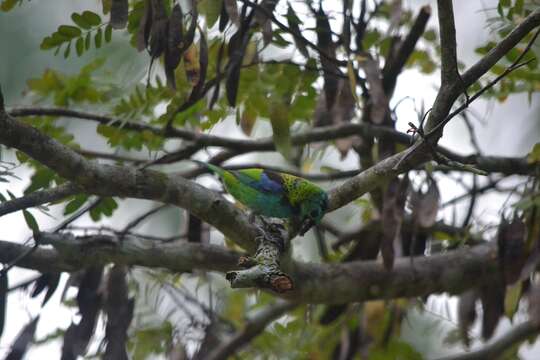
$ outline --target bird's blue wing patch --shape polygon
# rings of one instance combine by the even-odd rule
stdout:
[[[284,189],[281,183],[269,177],[269,176],[266,171],[261,174],[261,178],[259,184],[261,190],[273,193],[280,194],[284,192]]]
[[[233,171],[233,173],[237,178],[240,182],[257,190],[263,192],[274,194],[284,194],[284,189],[282,185],[275,176],[269,175],[266,171],[262,171],[258,177],[258,178],[253,177],[246,173],[242,171]]]

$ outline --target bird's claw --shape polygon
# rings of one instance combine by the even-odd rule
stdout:
[[[310,229],[314,224],[313,220],[308,218],[309,219],[306,219],[301,223],[299,231],[300,236],[304,236],[305,233],[310,230]]]

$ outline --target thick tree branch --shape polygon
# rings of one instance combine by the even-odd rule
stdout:
[[[491,88],[510,73],[515,70],[526,65],[532,61],[532,59],[524,62],[520,62],[532,46],[540,33],[540,27],[533,36],[526,47],[522,52],[511,65],[506,68],[502,73],[492,80],[486,85],[469,98],[467,98],[467,101],[449,114],[433,128],[430,131],[426,136],[430,136],[432,134],[436,134],[437,130],[441,129],[453,118],[460,113],[466,109],[471,102],[482,96],[485,92]]]
[[[280,293],[290,291],[294,286],[293,282],[289,275],[283,272],[281,264],[282,258],[286,259],[286,250],[289,246],[286,242],[289,237],[288,231],[284,227],[282,222],[270,222],[261,217],[254,217],[254,223],[260,230],[260,236],[256,239],[257,243],[257,249],[255,255],[251,257],[244,257],[239,261],[239,265],[245,268],[244,270],[231,271],[226,274],[226,279],[230,281],[232,288],[249,288],[253,287],[268,288]]]
[[[17,263],[16,266],[35,270],[42,272],[52,272],[73,271],[77,269],[69,261],[60,255],[57,251],[53,249],[37,248],[32,250],[33,247],[2,240],[0,240],[0,262],[3,264],[11,263],[15,259],[22,257]],[[27,253],[29,255],[22,256]]]
[[[81,189],[74,184],[70,183],[66,183],[61,185],[60,185],[55,188],[37,191],[28,194],[24,196],[1,203],[0,204],[0,216],[1,216],[20,210],[63,199],[67,197],[81,192]]]
[[[386,270],[379,261],[359,261],[346,264],[321,264],[293,262],[283,268],[294,279],[295,289],[281,295],[295,302],[318,303],[336,303],[353,302],[384,298],[411,297],[423,296],[441,292],[458,293],[481,284],[489,284],[497,275],[498,266],[497,247],[494,242],[426,257],[415,258],[413,266],[408,258],[399,258],[391,271]],[[186,242],[165,244],[129,236],[121,242],[115,237],[101,235],[82,237],[75,237],[69,234],[52,234],[42,233],[39,238],[40,243],[53,245],[55,250],[39,248],[20,262],[18,266],[45,271],[75,271],[89,265],[102,265],[110,262],[154,268],[165,268],[171,271],[182,272],[195,268],[204,270],[227,271],[234,269],[240,254],[215,245],[195,244]],[[0,240],[0,262],[6,262],[27,251],[29,247]]]
[[[536,27],[540,25],[540,9],[537,9],[530,14],[503,39],[483,57],[461,75],[461,81],[457,82],[452,86],[442,87],[438,94],[426,125],[425,132],[428,133],[447,117],[450,111],[451,107],[463,89],[471,85],[481,77],[507,53],[514,47],[530,32]],[[442,133],[442,129],[434,138],[434,144]],[[446,1],[441,0],[439,3],[445,3]],[[442,55],[444,59],[444,49]]]
[[[55,171],[61,176],[78,185],[85,192],[103,196],[119,196],[148,199],[176,205],[189,210],[203,220],[219,229],[227,236],[248,249],[253,248],[253,240],[256,235],[256,230],[249,222],[244,213],[221,196],[189,180],[179,177],[174,177],[158,172],[150,170],[139,170],[132,167],[101,164],[87,159],[73,150],[41,133],[30,126],[15,120],[0,109],[0,143],[20,150]]]
[[[453,6],[452,0],[437,0],[438,10],[438,15],[440,31],[441,53],[441,87],[454,86],[459,79],[458,66],[457,68],[456,35]]]
[[[527,321],[516,326],[505,334],[479,349],[450,356],[439,359],[440,360],[473,360],[494,359],[498,358],[507,350],[520,343],[525,341],[530,337],[540,333],[540,329],[529,321]]]
[[[329,211],[335,210],[345,205],[351,201],[374,189],[382,183],[415,166],[429,160],[429,156],[427,152],[419,152],[415,153],[413,157],[409,158],[406,162],[401,160],[403,152],[394,155],[379,162],[343,184],[329,191],[329,203],[328,207]]]
[[[297,287],[283,296],[294,301],[316,303],[336,303],[353,302],[377,299],[388,299],[402,297],[415,297],[444,292],[456,294],[480,284],[492,282],[496,275],[498,266],[497,249],[496,245],[490,243],[437,255],[416,257],[412,263],[409,258],[396,258],[393,269],[389,271],[384,268],[383,264],[377,261],[357,261],[344,264],[316,264],[308,263],[304,264],[294,263],[295,271],[290,271]]]
[[[60,263],[68,264],[68,271],[74,271],[92,265],[104,265],[110,263],[116,263],[128,265],[138,265],[155,268],[163,267],[172,271],[181,272],[190,271],[194,269],[199,269],[224,272],[236,268],[239,257],[243,254],[216,245],[206,244],[196,244],[187,242],[165,243],[154,240],[150,240],[126,234],[124,237],[108,235],[95,235],[75,237],[69,233],[41,233],[37,239],[40,244],[52,245],[61,259]]]
[[[144,163],[149,161],[149,159],[139,158],[141,157],[135,157],[124,155],[120,155],[112,153],[102,152],[83,149],[75,149],[78,153],[84,156],[91,158],[95,158],[112,160],[116,161],[129,162],[137,164]]]

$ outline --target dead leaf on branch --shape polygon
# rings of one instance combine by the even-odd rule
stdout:
[[[460,295],[458,305],[458,322],[461,338],[465,345],[468,347],[470,344],[469,330],[474,323],[476,319],[477,314],[476,309],[476,302],[479,296],[477,290],[473,289],[467,291]]]
[[[265,14],[266,13],[272,14],[279,0],[263,0],[259,6],[267,11],[264,12],[256,9],[254,15],[256,23],[260,25],[263,37],[263,41],[265,48],[271,42],[272,38],[272,19]]]
[[[323,10],[321,6],[316,13],[316,30],[318,42],[318,46],[329,58],[336,59],[336,54],[335,50],[336,46],[333,42],[332,37],[332,32],[328,17]],[[326,105],[328,109],[332,108],[336,100],[338,88],[338,79],[336,75],[339,71],[339,68],[329,59],[325,56],[320,55],[321,66],[323,71],[324,85],[323,87],[326,99]]]
[[[227,14],[229,18],[232,22],[234,24],[238,27],[240,26],[240,19],[238,10],[237,1],[235,0],[223,0],[223,5]]]
[[[111,26],[115,29],[122,29],[126,27],[128,20],[128,0],[112,0],[110,18],[110,22]]]
[[[154,59],[160,56],[165,50],[167,46],[168,28],[168,20],[164,6],[163,2],[160,0],[151,0],[152,14],[152,18],[150,28],[148,48],[149,50],[150,56]]]
[[[326,97],[324,94],[320,94],[317,100],[317,103],[314,114],[314,126],[317,127],[350,123],[354,116],[356,107],[356,102],[353,95],[350,84],[347,80],[339,78],[337,99],[331,109],[328,109],[326,102]],[[340,153],[342,159],[344,159],[353,145],[353,137],[338,138],[335,143],[337,148]]]
[[[437,183],[432,179],[428,177],[428,187],[426,193],[419,189],[411,194],[409,201],[409,207],[411,208],[414,221],[421,227],[426,228],[430,227],[435,223],[440,206],[440,194]]]
[[[499,226],[497,239],[499,255],[499,260],[506,284],[511,284],[515,282],[519,279],[521,272],[526,260],[526,247],[525,243],[526,237],[526,226],[524,222],[517,218],[515,218],[509,223],[503,216]]]
[[[407,197],[407,190],[409,182],[406,175],[403,179],[395,178],[387,185],[384,195],[382,214],[382,240],[380,246],[384,264],[386,269],[391,270],[393,267],[395,255],[402,256],[401,251],[401,242],[400,240],[401,228],[403,220],[405,201]]]
[[[480,292],[480,298],[483,310],[482,315],[482,339],[487,340],[493,336],[500,319],[505,313],[504,303],[506,291],[506,288],[501,278],[501,281],[481,287]]]
[[[152,18],[153,16],[152,11],[152,7],[150,3],[150,0],[146,0],[144,4],[144,10],[143,15],[139,23],[139,28],[137,34],[137,50],[142,51],[148,48],[150,34],[150,30],[152,26]]]
[[[225,30],[229,21],[229,15],[226,10],[225,4],[224,2],[222,3],[221,12],[219,18],[219,23],[218,28],[221,33],[223,33]]]
[[[181,48],[183,39],[183,14],[180,7],[177,3],[172,9],[169,21],[167,45],[164,57],[164,64],[166,77],[168,85],[173,89],[176,89],[175,70],[178,66],[182,58]]]
[[[62,359],[75,359],[79,356],[85,354],[88,345],[94,333],[102,302],[102,295],[100,291],[102,281],[103,267],[90,267],[84,271],[80,282],[76,300],[78,305],[81,318],[77,324],[72,323],[66,331],[64,335],[64,340],[62,348]]]
[[[286,16],[289,27],[292,33],[301,34],[301,31],[299,25],[303,23],[298,17],[293,9],[289,3],[287,14]],[[296,47],[305,58],[309,58],[309,53],[305,43],[299,40],[297,36],[292,36]]]
[[[529,319],[533,324],[535,326],[540,326],[540,286],[538,283],[534,283],[529,289],[527,299],[528,297],[528,309]]]

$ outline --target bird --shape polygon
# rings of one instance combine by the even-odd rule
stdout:
[[[328,195],[322,188],[303,178],[289,174],[258,168],[250,168],[238,170],[227,170],[215,165],[196,160],[192,161],[206,168],[219,177],[227,192],[238,201],[250,209],[255,214],[269,217],[287,219],[294,224],[299,224],[299,233],[302,237],[311,227],[320,223],[328,207]]]

